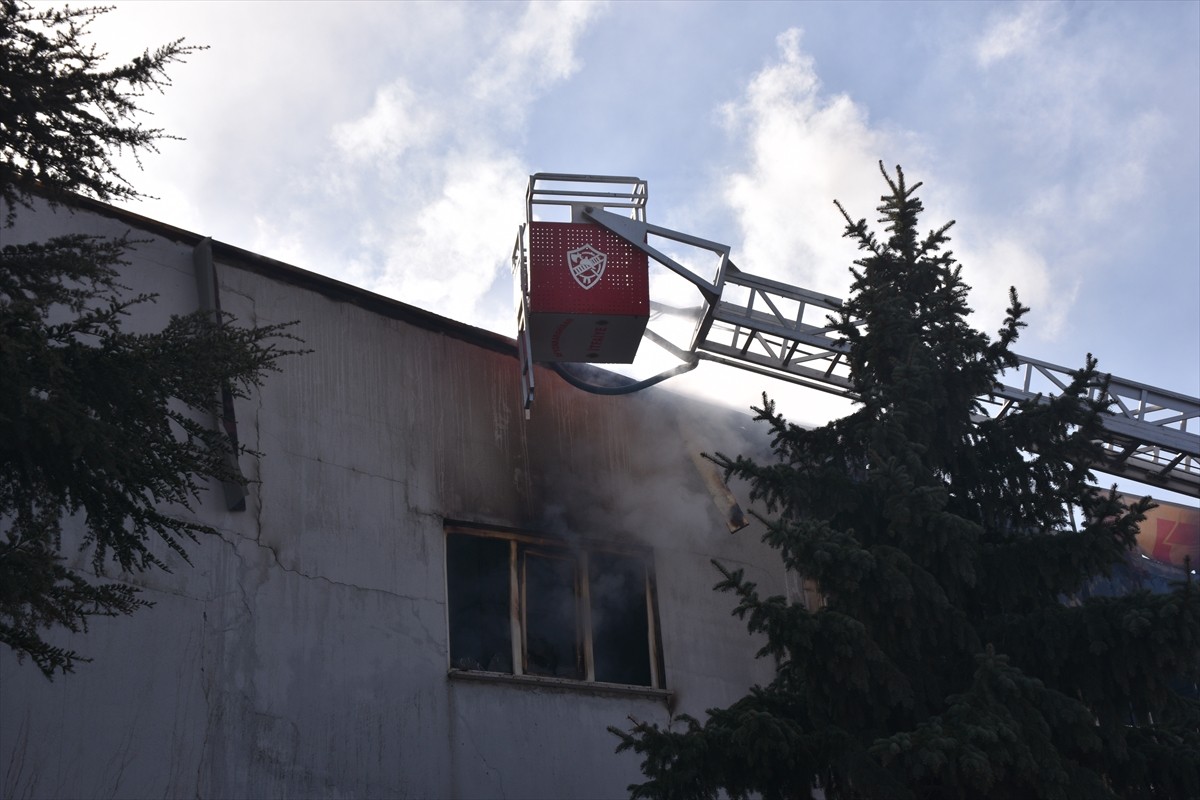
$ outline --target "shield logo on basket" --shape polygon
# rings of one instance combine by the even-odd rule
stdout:
[[[600,251],[590,244],[586,244],[583,246],[567,252],[567,261],[570,272],[575,281],[585,290],[592,288],[601,280],[607,263],[607,255]]]

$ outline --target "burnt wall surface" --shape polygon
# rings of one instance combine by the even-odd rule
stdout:
[[[241,440],[265,455],[240,461],[252,483],[245,511],[228,512],[220,488],[206,493],[190,512],[219,531],[190,547],[191,566],[164,552],[174,571],[117,576],[143,587],[155,606],[126,618],[95,621],[87,634],[62,640],[95,660],[52,682],[6,649],[0,652],[0,794],[4,797],[617,797],[639,776],[636,755],[616,755],[608,725],[627,727],[629,717],[667,723],[673,711],[693,713],[734,700],[770,671],[752,656],[758,645],[730,613],[732,598],[714,593],[711,557],[742,568],[769,593],[784,591],[783,571],[751,527],[732,536],[694,449],[737,451],[751,447],[747,424],[657,389],[623,397],[588,396],[539,369],[533,419],[523,419],[513,346],[503,339],[229,247],[215,246],[221,305],[245,324],[293,321],[311,354],[291,358],[236,410]],[[465,679],[449,670],[445,551],[447,521],[649,548],[653,562],[664,691],[619,691],[570,682]],[[160,295],[128,320],[134,330],[151,330],[197,307],[192,248],[200,237],[96,206],[84,210],[26,213],[0,235],[2,245],[68,231],[139,238],[122,277],[131,290]],[[88,554],[71,554],[72,564],[85,566]]]

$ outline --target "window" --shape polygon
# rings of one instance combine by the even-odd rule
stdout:
[[[528,675],[587,682],[662,688],[651,554],[647,552],[601,544],[571,544],[514,532],[494,531],[455,525],[447,527],[447,581],[451,667],[456,670]]]

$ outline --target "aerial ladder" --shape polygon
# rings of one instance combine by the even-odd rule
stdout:
[[[534,362],[546,364],[578,387],[612,394],[636,391],[710,361],[852,399],[846,344],[835,336],[830,318],[841,315],[841,299],[744,272],[732,264],[729,246],[646,222],[647,182],[635,177],[540,173],[530,176],[526,196],[526,221],[519,230],[511,257],[518,297],[518,350],[520,355],[522,400],[527,414],[535,397]],[[1093,469],[1194,497],[1200,496],[1200,399],[1108,374],[1104,383],[1091,387],[1092,396],[1110,404],[1103,418],[1103,458]],[[1072,369],[1018,354],[1018,366],[1003,373],[990,395],[980,398],[985,416],[1002,416],[1015,407],[1056,396],[1072,382]],[[607,387],[588,383],[563,365],[574,362],[630,363],[643,336],[676,357],[678,364],[650,378]],[[701,305],[686,310],[649,302],[646,269],[650,259],[699,290]],[[690,343],[673,342],[646,325],[651,316],[663,313],[690,314],[693,325]],[[680,263],[656,246],[660,239],[710,254],[716,266],[706,273]],[[556,208],[570,213],[570,222],[547,222],[536,218]]]

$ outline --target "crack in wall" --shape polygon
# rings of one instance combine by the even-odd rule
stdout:
[[[135,714],[132,723],[128,726],[121,751],[110,760],[110,764],[119,758],[119,765],[109,794],[109,798],[116,798],[123,797],[120,790],[125,771],[135,759],[136,755],[133,741],[135,733],[142,727],[138,722],[140,708],[135,705]]]
[[[202,776],[208,753],[213,714],[210,682],[208,676],[208,667],[207,660],[209,655],[207,646],[208,638],[205,631],[208,622],[207,605],[206,601],[205,609],[202,613],[199,662],[200,668],[200,686],[205,712],[205,723],[197,763],[195,783],[195,795],[197,799],[201,798]],[[225,633],[224,629],[218,633]]]
[[[407,595],[390,590],[377,587],[365,586],[336,580],[323,575],[306,573],[299,569],[286,566],[282,563],[279,553],[275,547],[257,540],[242,539],[243,542],[252,543],[258,548],[267,551],[270,555],[273,566],[281,571],[309,580],[322,582],[332,586],[370,593],[375,593],[412,602],[418,602],[427,598],[411,595]],[[221,536],[222,540],[231,547],[243,567],[248,567],[243,556],[238,550],[238,543]],[[250,604],[244,603],[248,611]]]
[[[425,598],[335,580],[284,566],[277,549],[244,536],[222,534],[221,539],[229,547],[236,564],[229,572],[238,585],[235,589],[218,597],[228,597],[236,592],[240,599],[240,608],[223,625],[209,627],[208,607],[203,614],[205,636],[201,644],[202,695],[207,717],[196,773],[195,797],[199,798],[220,786],[204,786],[205,771],[219,766],[220,752],[228,752],[229,742],[223,751],[215,735],[228,725],[221,721],[232,711],[239,719],[244,713],[257,720],[273,720],[296,729],[295,719],[265,712],[258,707],[257,695],[251,681],[239,688],[228,671],[243,668],[254,669],[243,660],[254,648],[253,620],[256,616],[258,588],[270,578],[267,570],[276,570],[330,586],[405,600],[412,622],[403,625],[407,630],[392,632],[416,643],[416,647],[428,649],[429,645],[445,649],[444,637],[438,637],[434,624],[427,624],[423,617],[442,616],[422,613]],[[226,637],[232,633],[235,639],[225,642],[220,638],[210,642],[208,636]],[[282,763],[274,765],[287,772],[288,764]],[[267,551],[260,557],[255,557],[255,550]],[[305,775],[302,780],[310,780],[315,776]]]
[[[441,648],[445,647],[444,637],[440,637],[435,630],[421,615],[421,605],[427,603],[443,610],[438,619],[444,617],[445,603],[434,598],[406,594],[382,588],[366,586],[335,580],[322,575],[310,574],[283,564],[276,547],[240,536],[236,542],[221,535],[221,540],[230,547],[240,566],[243,575],[251,569],[239,547],[239,542],[252,544],[270,554],[270,567],[302,578],[353,591],[379,595],[407,602],[410,615],[424,636],[424,643]],[[237,589],[246,618],[254,618],[254,613],[247,588],[248,581],[240,576]],[[237,620],[214,633],[229,633],[241,627],[243,620]],[[229,592],[221,596],[227,596],[234,593]]]
[[[278,452],[293,458],[338,468],[366,477],[379,479],[398,484],[407,484],[406,477],[397,477],[373,472],[357,467],[331,460],[327,460],[319,456],[310,456],[281,447]]]
[[[457,707],[453,711],[455,717],[460,723],[451,730],[462,731],[459,737],[459,741],[470,746],[488,774],[495,777],[499,787],[498,797],[505,797],[503,771],[493,767],[488,761],[477,743],[473,734],[470,729],[469,721]]]
[[[223,292],[245,299],[250,303],[252,324],[257,326],[256,300],[254,296],[238,290],[223,283],[222,288]]]
[[[4,797],[13,798],[23,797],[28,798],[34,797],[34,789],[38,782],[38,774],[35,768],[26,773],[26,758],[28,753],[30,736],[29,737],[32,711],[27,709],[17,730],[17,746],[12,749],[5,776],[5,786]]]

